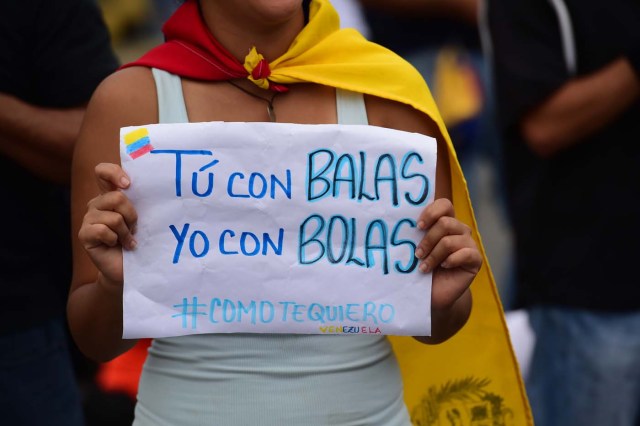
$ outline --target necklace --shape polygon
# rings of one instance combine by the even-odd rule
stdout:
[[[274,91],[270,98],[266,98],[256,94],[246,89],[235,83],[231,80],[225,80],[230,84],[245,93],[253,97],[261,100],[267,102],[267,112],[270,122],[276,122],[276,116],[274,107],[273,103],[275,98],[280,92]]]

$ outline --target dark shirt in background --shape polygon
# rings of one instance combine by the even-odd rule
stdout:
[[[118,62],[110,47],[109,37],[98,8],[92,0],[1,0],[0,5],[0,91],[37,106],[59,108],[78,106],[86,103],[101,80],[116,69]],[[0,312],[0,334],[27,328],[64,314],[70,282],[71,264],[69,194],[67,187],[50,183],[35,176],[8,158],[0,155],[0,199],[2,203],[0,210],[0,298],[2,305]]]

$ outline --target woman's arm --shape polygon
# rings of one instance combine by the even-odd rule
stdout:
[[[135,244],[132,234],[137,217],[132,205],[122,192],[130,183],[119,165],[119,131],[121,127],[157,122],[155,87],[149,70],[141,68],[131,68],[119,72],[106,79],[98,88],[89,104],[74,153],[72,165],[72,225],[73,245],[73,275],[67,310],[71,331],[78,346],[87,356],[100,361],[108,360],[128,350],[136,341],[122,340],[122,249],[132,249]]]
[[[371,124],[394,129],[425,134],[436,138],[438,148],[436,178],[435,202],[425,208],[418,219],[418,227],[426,233],[415,252],[420,259],[419,269],[423,272],[433,272],[431,309],[432,317],[432,335],[428,337],[415,337],[422,342],[432,344],[443,342],[455,334],[466,323],[471,311],[472,300],[469,286],[482,266],[482,257],[472,237],[471,228],[455,218],[454,207],[450,201],[452,197],[448,150],[445,142],[436,124],[422,113],[409,106],[377,98],[367,97],[367,108]]]

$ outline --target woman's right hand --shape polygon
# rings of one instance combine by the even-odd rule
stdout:
[[[89,201],[78,236],[80,242],[99,271],[108,281],[119,285],[123,284],[123,264],[122,249],[133,250],[137,244],[134,236],[137,219],[137,214],[131,202],[122,191],[130,186],[130,179],[118,164],[107,163],[100,163],[95,168],[95,175],[101,194]]]

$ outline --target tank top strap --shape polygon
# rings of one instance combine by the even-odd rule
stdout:
[[[180,77],[160,69],[152,68],[152,73],[155,81],[158,101],[159,123],[185,123],[189,121],[184,99]]]
[[[159,123],[184,123],[189,121],[184,99],[180,77],[160,69],[152,68],[152,72],[155,82],[157,91],[159,118]],[[336,101],[338,124],[358,125],[356,124],[367,125],[368,120],[364,96],[360,93],[353,92],[340,89],[336,89]]]
[[[336,100],[338,124],[357,125],[368,125],[368,118],[363,94],[336,88]]]

